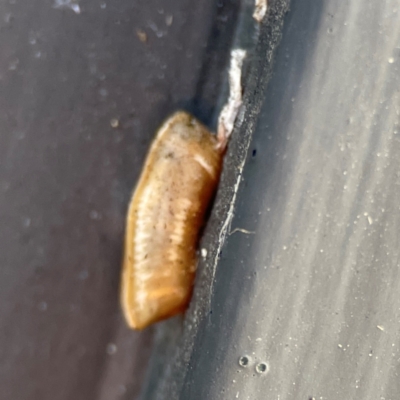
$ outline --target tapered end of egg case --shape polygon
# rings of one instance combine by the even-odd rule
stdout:
[[[177,289],[173,287],[169,287],[159,289],[155,288],[151,290],[147,290],[143,295],[143,301],[139,300],[140,294],[133,292],[129,299],[135,299],[135,301],[126,302],[122,302],[125,319],[127,324],[131,329],[138,330],[142,330],[154,323],[159,322],[168,318],[184,312],[190,300],[190,295],[184,290]]]
[[[155,143],[167,135],[171,137],[174,136],[186,140],[190,139],[190,141],[199,143],[207,146],[218,147],[217,137],[203,124],[192,115],[185,111],[177,111],[165,121],[160,128],[155,139]]]
[[[218,149],[218,140],[207,128],[188,113],[181,111],[174,114],[164,122],[159,130],[147,156],[143,170],[129,206],[126,227],[124,259],[122,271],[121,294],[122,307],[127,324],[134,329],[143,329],[149,325],[185,311],[191,296],[196,266],[196,249],[200,230],[204,223],[205,215],[218,183],[222,161],[222,154]]]

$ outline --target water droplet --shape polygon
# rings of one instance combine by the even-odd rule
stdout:
[[[167,26],[171,26],[173,22],[173,16],[171,15],[167,15],[165,19],[166,24]]]
[[[246,356],[241,356],[238,361],[240,366],[243,367],[247,367],[249,364],[251,360],[251,358],[250,357],[245,355]]]
[[[55,0],[54,6],[53,7],[57,9],[70,9],[76,13],[76,14],[80,14],[81,10],[79,5],[77,1],[71,0]]]
[[[89,215],[91,219],[96,220],[100,219],[101,218],[101,214],[95,210],[91,210]]]
[[[116,118],[114,118],[110,120],[110,124],[112,128],[118,128],[119,126],[119,120]]]
[[[167,33],[162,30],[160,30],[154,22],[150,21],[148,24],[148,25],[150,28],[156,35],[159,38],[163,37],[163,36]]]
[[[146,32],[140,29],[138,29],[137,28],[136,33],[139,39],[142,43],[146,43],[148,39]]]
[[[114,355],[117,351],[118,350],[116,344],[112,343],[109,343],[107,346],[106,350],[107,354],[112,355]]]
[[[256,371],[257,373],[262,374],[268,372],[269,368],[268,369],[268,364],[267,364],[263,362],[262,362],[256,365]]]
[[[33,45],[35,45],[37,43],[37,39],[34,33],[30,33],[29,38],[29,40],[28,38],[30,44]]]

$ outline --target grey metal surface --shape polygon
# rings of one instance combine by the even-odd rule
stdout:
[[[400,205],[400,9],[397,1],[376,2],[295,0],[287,17],[271,80],[264,94],[263,106],[247,152],[243,173],[233,205],[233,216],[219,255],[215,255],[219,235],[207,230],[203,246],[209,246],[211,257],[218,257],[215,272],[212,259],[207,260],[200,275],[215,274],[209,303],[207,289],[198,281],[195,297],[203,306],[192,305],[187,321],[186,340],[175,361],[185,373],[181,380],[174,378],[163,386],[175,396],[158,398],[203,399],[261,399],[288,400],[333,399],[394,400],[399,398],[400,388]],[[246,136],[252,125],[251,99],[247,96],[245,120],[233,140],[212,224],[219,218],[227,218],[227,184],[232,185],[230,166],[240,166],[236,150],[241,142],[245,149]],[[261,59],[265,53],[267,35],[262,34],[257,53]],[[238,365],[241,356],[247,356],[249,361],[246,367]],[[265,363],[268,371],[257,373],[258,363]]]
[[[269,2],[269,11],[261,28],[256,26],[249,12],[250,1],[243,2],[235,36],[235,44],[244,45],[249,51],[242,81],[245,91],[243,114],[238,116],[236,129],[228,148],[228,153],[225,159],[221,182],[213,209],[200,244],[202,254],[206,253],[206,257],[200,257],[192,301],[183,321],[179,318],[159,324],[156,328],[157,334],[146,386],[142,398],[148,400],[154,399],[163,400],[208,396],[207,389],[208,385],[199,380],[200,388],[192,376],[192,372],[197,369],[197,353],[210,354],[213,350],[210,342],[203,343],[201,339],[210,316],[213,312],[211,304],[216,268],[222,252],[221,247],[230,227],[228,221],[232,214],[232,209],[240,180],[251,136],[258,118],[263,100],[265,87],[271,76],[275,51],[280,41],[284,16],[288,9],[288,2],[284,0],[277,0]],[[216,346],[220,340],[225,341],[231,330],[229,327],[224,336],[214,336]],[[256,41],[255,45],[249,40],[249,36]],[[188,380],[194,384],[188,386]],[[216,368],[222,368],[221,364]]]
[[[153,333],[152,329],[140,333],[129,331],[122,320],[118,300],[121,250],[126,207],[150,142],[158,125],[171,112],[183,106],[194,111],[205,123],[210,119],[218,97],[222,73],[227,60],[237,7],[234,2],[197,1],[175,0],[167,3],[161,0],[76,1],[80,8],[79,14],[69,7],[53,7],[69,1],[51,0],[9,0],[0,3],[0,344],[0,399],[26,400],[133,399],[138,395],[148,362]],[[111,127],[111,119],[118,119],[118,128]],[[144,32],[148,41],[142,41]]]

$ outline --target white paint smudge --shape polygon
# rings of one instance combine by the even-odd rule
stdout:
[[[234,49],[231,53],[231,60],[229,72],[229,80],[230,92],[229,97],[219,116],[218,125],[217,136],[219,144],[223,149],[227,144],[227,142],[233,130],[234,124],[239,110],[242,103],[242,94],[241,79],[243,62],[246,56],[246,51],[242,49]]]
[[[253,18],[259,23],[261,22],[265,15],[267,10],[267,0],[255,0],[255,6],[253,14]]]

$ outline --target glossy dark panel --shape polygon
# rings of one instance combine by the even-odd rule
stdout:
[[[149,145],[159,124],[173,111],[183,106],[192,110],[204,120],[209,120],[218,97],[221,78],[228,56],[237,7],[235,2],[135,0],[69,2],[76,7],[56,6],[68,2],[59,0],[29,1],[9,0],[0,4],[0,314],[0,385],[3,398],[37,400],[108,399],[137,398],[150,356],[153,329],[140,333],[129,331],[122,322],[118,295],[125,212]]]

